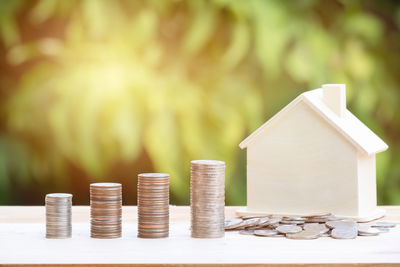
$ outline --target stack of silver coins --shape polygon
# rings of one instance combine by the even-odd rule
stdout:
[[[191,178],[190,182],[191,198],[191,236],[197,238],[218,238],[224,236],[224,218],[225,196],[225,164],[223,161],[207,160],[195,160],[191,162]]]
[[[58,239],[65,238],[70,238],[72,233],[71,214],[72,198],[72,194],[58,193],[53,193],[51,194],[47,194],[45,198],[46,214],[46,238]]]
[[[106,239],[111,238],[120,238],[122,231],[121,220],[122,214],[122,186],[118,183],[94,183],[90,185],[90,196],[91,218],[91,238],[102,238]]]
[[[138,175],[137,197],[138,209],[138,237],[145,238],[161,238],[168,237],[169,233],[169,181],[170,177],[168,174],[160,173],[144,173]]]

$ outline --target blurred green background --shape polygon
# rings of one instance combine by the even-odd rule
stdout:
[[[189,204],[189,169],[191,159],[219,159],[227,162],[226,189],[226,205],[243,205],[246,201],[245,151],[239,150],[238,143],[303,91],[320,87],[323,83],[346,83],[348,108],[387,143],[391,149],[377,156],[377,179],[379,204],[400,204],[400,1],[311,1],[211,0],[207,1],[63,0],[44,0],[34,1],[2,0],[0,7],[0,204],[42,204],[47,192],[73,192],[75,204],[88,204],[88,187],[91,182],[108,181],[123,183],[124,204],[136,204],[136,175],[141,172],[166,172],[171,174],[171,204]]]

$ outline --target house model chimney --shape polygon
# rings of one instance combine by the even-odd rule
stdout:
[[[342,117],[344,116],[346,108],[346,91],[345,84],[326,84],[322,86],[323,92],[322,100],[337,116]]]

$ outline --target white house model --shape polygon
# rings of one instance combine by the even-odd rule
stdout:
[[[303,93],[239,144],[242,149],[247,148],[247,207],[237,212],[242,215],[261,214],[304,215],[325,212],[330,212],[337,216],[353,218],[359,221],[367,221],[384,216],[385,211],[377,209],[376,198],[376,171],[375,154],[385,150],[389,147],[376,135],[350,112],[346,108],[346,93],[344,84],[327,84],[318,89]]]

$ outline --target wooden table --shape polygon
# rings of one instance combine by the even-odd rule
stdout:
[[[221,264],[228,266],[239,264],[333,264],[357,264],[374,266],[378,264],[400,264],[400,227],[398,226],[387,233],[372,237],[359,237],[353,240],[337,240],[329,238],[320,238],[316,240],[293,240],[282,238],[272,238],[240,235],[236,232],[227,232],[225,238],[215,239],[194,239],[190,237],[190,207],[171,207],[170,237],[165,239],[140,239],[136,237],[137,223],[137,208],[133,206],[127,206],[123,208],[123,237],[119,239],[102,240],[89,238],[89,206],[73,206],[73,235],[72,239],[54,240],[44,238],[45,228],[44,207],[32,207],[2,206],[0,210],[0,264],[58,264],[62,265],[81,264],[109,264],[113,266],[120,264]],[[400,206],[386,206],[387,214],[384,220],[400,223]],[[234,211],[240,207],[226,207],[226,218],[234,217]]]

